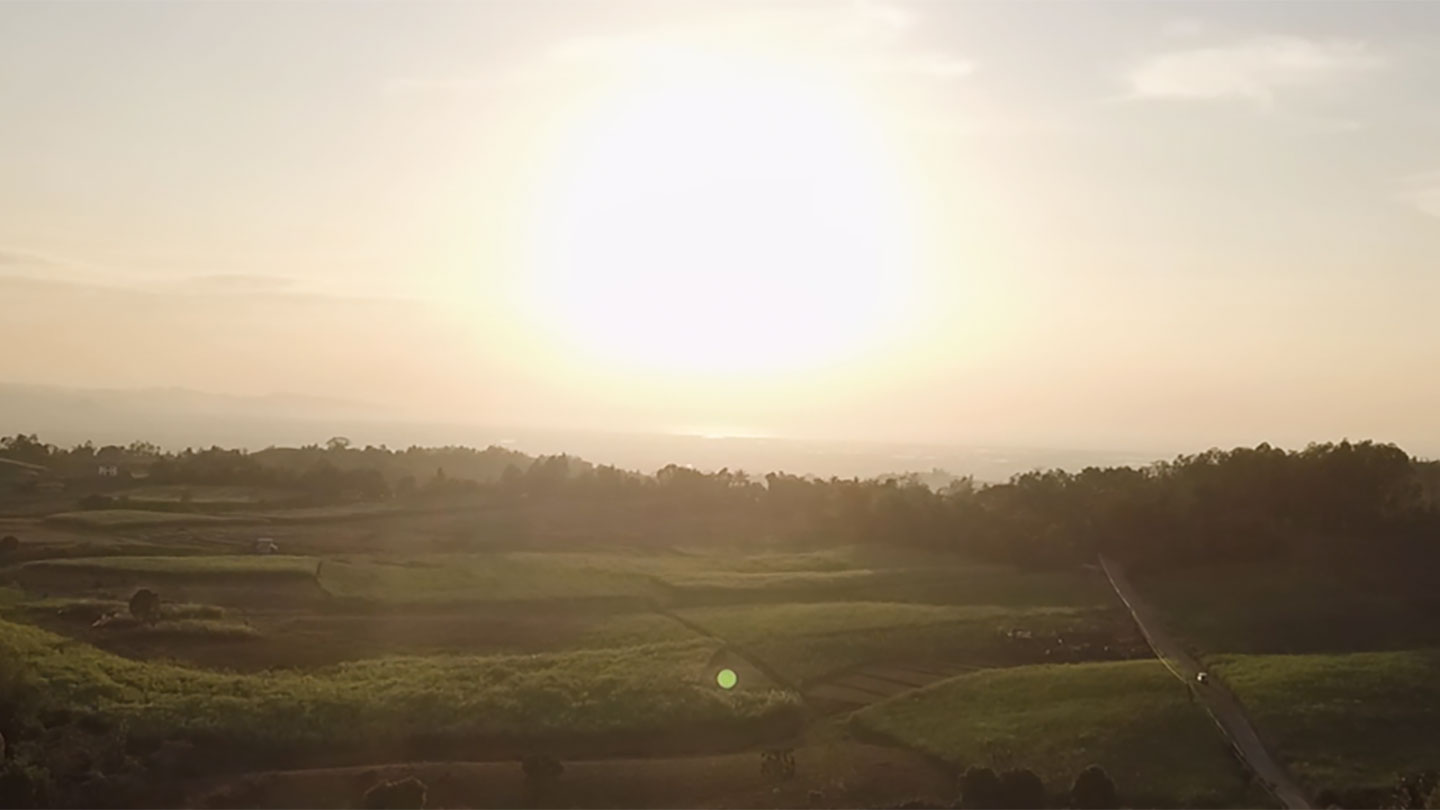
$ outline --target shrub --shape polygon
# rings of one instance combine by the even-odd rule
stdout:
[[[128,605],[131,615],[141,622],[152,624],[160,618],[160,597],[154,592],[147,588],[143,588],[136,591],[130,599]]]
[[[45,806],[49,791],[49,774],[43,767],[18,759],[11,759],[0,763],[0,807],[9,807],[20,808]]]
[[[19,548],[19,539],[13,535],[7,535],[0,539],[0,555],[7,555],[15,553]]]
[[[1118,807],[1118,800],[1114,783],[1103,769],[1097,765],[1091,765],[1083,770],[1075,779],[1070,792],[1072,807],[1082,810],[1107,810]]]
[[[982,808],[992,808],[1001,806],[1001,787],[999,778],[991,768],[972,766],[963,773],[960,782],[960,807],[974,809]]]
[[[1028,769],[1014,769],[1005,772],[998,777],[1002,802],[996,806],[1013,810],[1037,810],[1046,806],[1046,795],[1043,783],[1035,773]]]
[[[366,810],[423,810],[426,804],[427,786],[415,777],[408,777],[401,780],[382,782],[372,787],[364,793],[360,806]]]

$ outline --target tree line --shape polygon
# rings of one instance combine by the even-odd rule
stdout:
[[[611,510],[614,521],[680,514],[695,518],[725,516],[769,537],[818,544],[874,543],[962,552],[983,559],[1035,567],[1072,565],[1105,553],[1137,565],[1172,565],[1271,558],[1305,552],[1348,552],[1386,541],[1423,543],[1440,531],[1440,463],[1416,459],[1394,445],[1367,441],[1312,444],[1299,451],[1261,445],[1187,455],[1141,467],[1088,467],[1078,472],[1038,469],[989,486],[964,477],[936,490],[917,475],[827,479],[776,472],[759,477],[728,469],[706,472],[672,464],[647,475],[562,455],[533,457],[505,448],[358,448],[338,437],[322,445],[249,451],[214,448],[171,453],[141,442],[120,449],[130,457],[146,460],[151,483],[273,486],[298,489],[317,501],[464,498],[533,509],[601,502],[621,508]],[[86,444],[65,450],[24,435],[0,438],[0,456],[59,469],[115,451]]]

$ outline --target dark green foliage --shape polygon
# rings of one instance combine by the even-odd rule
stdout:
[[[18,538],[13,535],[7,535],[0,539],[0,556],[12,554],[18,551],[20,543]]]
[[[965,770],[960,780],[960,807],[972,809],[999,807],[1001,802],[1001,783],[995,771],[988,767],[971,766]]]
[[[1396,782],[1393,800],[1389,806],[1403,810],[1424,810],[1431,796],[1440,788],[1440,774],[1433,770],[1428,770],[1422,772],[1401,774]]]
[[[996,806],[1013,810],[1035,810],[1046,807],[1047,799],[1043,783],[1035,773],[1028,769],[1015,769],[1006,771],[999,776],[1000,798],[1002,802]]]
[[[1115,785],[1103,768],[1097,765],[1091,765],[1083,770],[1076,778],[1070,790],[1071,806],[1080,810],[1107,810],[1118,807],[1118,800]]]
[[[359,805],[366,810],[422,810],[426,805],[427,787],[423,782],[414,777],[408,777],[404,779],[379,783],[365,792]]]
[[[1440,486],[1440,462],[1418,462],[1394,445],[1344,441],[1285,451],[1265,444],[1226,451],[1212,450],[1146,466],[1029,472],[1000,485],[978,486],[967,479],[936,492],[918,475],[822,480],[772,472],[759,481],[737,470],[707,473],[671,464],[649,476],[593,464],[565,455],[534,458],[503,448],[357,448],[340,441],[298,448],[272,448],[254,453],[216,448],[167,455],[151,445],[58,448],[24,435],[0,439],[0,455],[61,470],[93,470],[93,463],[145,464],[156,484],[259,486],[290,489],[312,503],[387,500],[394,489],[408,498],[480,498],[517,508],[538,499],[575,505],[605,502],[634,522],[679,516],[721,520],[757,534],[834,543],[896,543],[954,551],[1034,569],[1073,565],[1103,551],[1140,568],[1285,557],[1298,551],[1372,551],[1376,542],[1433,535],[1440,522],[1433,495]],[[83,508],[106,508],[108,495],[83,498]]]
[[[160,597],[152,590],[145,588],[141,588],[134,593],[128,603],[129,612],[135,619],[148,624],[154,624],[160,617]]]
[[[0,763],[0,807],[11,808],[22,808],[41,807],[47,804],[50,791],[50,775],[43,767],[21,759],[8,759]]]

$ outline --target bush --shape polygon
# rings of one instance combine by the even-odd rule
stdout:
[[[17,759],[0,762],[0,807],[22,808],[43,806],[48,802],[49,784],[49,774],[43,767]]]
[[[423,810],[426,804],[427,786],[415,777],[408,777],[401,780],[382,782],[372,787],[364,793],[360,806],[366,810]]]
[[[0,555],[7,555],[15,553],[19,548],[19,539],[13,535],[7,535],[0,539]]]
[[[1028,769],[1016,769],[1007,771],[1000,775],[999,780],[1001,802],[995,806],[1012,810],[1038,810],[1046,806],[1046,795],[1043,783],[1035,773]]]
[[[969,809],[992,808],[1001,806],[1001,786],[998,776],[991,768],[971,766],[963,774],[960,781],[960,807]]]
[[[151,625],[160,618],[160,598],[155,592],[145,587],[136,591],[130,599],[128,605],[131,615],[138,620]]]
[[[1103,769],[1097,765],[1091,765],[1083,770],[1074,781],[1070,793],[1072,807],[1082,810],[1107,810],[1118,807],[1118,800],[1114,783]]]

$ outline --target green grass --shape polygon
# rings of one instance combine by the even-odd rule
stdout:
[[[0,621],[0,654],[23,662],[28,673],[46,685],[46,694],[61,705],[82,706],[128,724],[132,734],[145,739],[188,738],[260,762],[290,765],[308,755],[339,757],[362,746],[391,750],[409,740],[459,746],[478,740],[602,739],[606,736],[672,732],[698,735],[765,722],[792,721],[799,715],[795,696],[778,690],[722,692],[707,683],[705,666],[715,649],[712,643],[696,642],[534,656],[451,656],[379,658],[306,672],[280,671],[243,675],[191,669],[165,663],[130,661],[32,627]]]
[[[244,522],[244,518],[180,512],[171,512],[135,509],[101,509],[58,513],[45,517],[46,522],[97,529],[120,529],[180,525],[215,525]]]
[[[393,604],[414,603],[485,602],[609,597],[650,598],[655,594],[652,582],[642,575],[581,564],[559,555],[489,554],[435,554],[397,560],[378,558],[326,559],[321,572],[321,585],[334,596]]]
[[[1101,764],[1115,781],[1125,806],[1227,806],[1255,801],[1240,768],[1202,710],[1189,702],[1185,688],[1154,659],[1069,665],[1046,665],[983,671],[959,677],[861,709],[851,720],[859,729],[911,747],[961,767],[996,764],[1034,769],[1052,792],[1066,791],[1077,773],[1089,764]]]
[[[241,486],[177,485],[144,486],[113,493],[114,498],[127,498],[130,502],[142,505],[147,502],[169,504],[189,503],[195,505],[213,504],[225,506],[238,505],[250,505],[283,500],[295,497],[295,491],[276,488]]]
[[[623,613],[603,616],[586,625],[578,635],[569,640],[568,646],[579,649],[602,648],[614,648],[659,643],[694,641],[701,637],[675,620],[655,613]]]
[[[196,618],[181,618],[159,621],[152,625],[137,627],[136,631],[147,636],[191,640],[242,641],[260,638],[261,634],[258,629],[244,622]]]
[[[1428,565],[1387,565],[1385,560],[1368,560],[1362,565],[1343,566],[1285,562],[1202,567],[1142,578],[1136,586],[1168,615],[1166,621],[1202,651],[1242,653],[1311,653],[1389,650],[1440,646],[1440,623],[1433,620],[1440,608]]]
[[[1078,633],[1104,627],[1113,617],[1113,612],[1064,608],[1020,608],[996,605],[934,605],[870,602],[837,602],[741,605],[680,610],[676,614],[761,658],[790,680],[803,683],[843,670],[874,662],[920,663],[941,662],[986,666],[1033,662],[1033,653],[1008,641],[1003,634],[1010,629],[1025,629],[1036,635]]]
[[[1216,655],[1213,667],[1236,694],[1276,753],[1311,790],[1392,786],[1398,773],[1434,769],[1440,760],[1440,650],[1409,650],[1328,655]]]
[[[34,560],[21,566],[19,571],[55,574],[71,573],[78,575],[123,574],[202,578],[209,577],[313,577],[317,560],[311,557],[276,555],[192,555],[188,556],[125,556]]]

